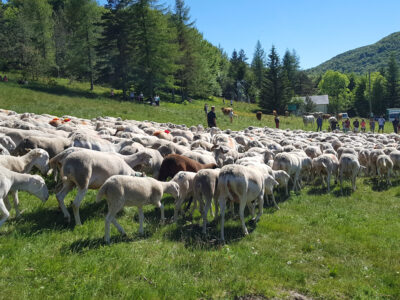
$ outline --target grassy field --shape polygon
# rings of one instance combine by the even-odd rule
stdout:
[[[54,195],[43,205],[38,199],[20,192],[21,207],[24,211],[21,218],[11,217],[0,229],[0,298],[14,299],[29,298],[74,298],[189,299],[230,299],[241,296],[289,298],[293,291],[317,299],[400,299],[400,181],[395,181],[389,189],[374,180],[361,178],[356,193],[350,193],[350,183],[346,184],[345,197],[336,186],[330,194],[318,187],[310,186],[286,199],[278,194],[281,209],[266,208],[259,223],[254,224],[246,217],[250,235],[243,238],[239,219],[228,218],[225,231],[227,242],[225,246],[218,243],[219,225],[211,222],[208,237],[202,237],[198,212],[192,219],[181,220],[178,224],[159,225],[159,210],[148,206],[145,211],[145,237],[138,236],[138,214],[135,208],[125,209],[118,220],[128,233],[128,238],[121,238],[112,226],[112,246],[103,244],[105,203],[95,203],[95,191],[89,192],[82,203],[81,216],[83,223],[81,227],[65,224]],[[205,125],[204,101],[183,105],[161,102],[160,108],[108,100],[100,95],[107,94],[108,89],[98,89],[91,95],[79,85],[49,88],[39,84],[22,88],[10,82],[0,84],[0,108],[58,115],[72,115],[89,118],[101,115],[119,116],[131,119]],[[254,105],[235,103],[234,108],[239,116],[231,126],[228,119],[218,114],[218,125],[224,128],[241,129],[250,125],[272,126],[272,117],[264,117],[261,123],[255,120],[253,111],[257,109]],[[301,128],[301,120],[294,118],[281,118],[282,127]],[[166,216],[171,218],[173,214],[173,200],[166,196]],[[221,107],[221,99],[206,102]],[[65,199],[68,204],[74,197],[73,193]]]

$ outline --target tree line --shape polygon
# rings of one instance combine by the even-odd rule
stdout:
[[[328,94],[330,98],[329,112],[349,111],[361,116],[367,116],[370,110],[376,114],[383,114],[387,107],[400,106],[397,63],[394,55],[390,56],[388,67],[367,76],[328,71],[322,76],[312,75],[301,69],[299,58],[295,51],[286,51],[281,59],[273,45],[267,55],[260,42],[256,43],[251,62],[243,50],[234,50],[230,56],[221,48],[210,44],[197,29],[190,17],[190,10],[183,0],[176,0],[173,9],[163,7],[157,0],[109,0],[103,8],[94,0],[11,0],[6,3],[0,3],[0,70],[20,70],[24,77],[36,80],[41,77],[62,77],[89,82],[91,90],[95,84],[105,84],[120,90],[125,98],[130,90],[140,91],[149,97],[161,92],[173,98],[184,99],[215,95],[239,101],[256,102],[266,113],[275,110],[281,113],[288,109],[288,104],[297,103],[296,96],[305,96],[317,94]]]

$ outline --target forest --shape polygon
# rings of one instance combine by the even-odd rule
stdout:
[[[222,47],[213,45],[199,32],[190,16],[190,9],[183,0],[176,0],[173,8],[165,7],[157,0],[109,0],[105,6],[101,6],[94,0],[12,0],[0,4],[0,71],[17,71],[24,80],[46,80],[51,83],[51,78],[67,78],[72,81],[87,82],[90,90],[95,85],[102,85],[121,91],[120,98],[126,99],[130,91],[143,92],[146,98],[151,98],[158,93],[166,100],[180,102],[187,100],[219,96],[237,101],[258,103],[261,109],[268,113],[275,109],[282,114],[291,103],[301,104],[304,111],[310,112],[315,109],[312,104],[299,103],[297,96],[328,94],[330,99],[329,112],[349,111],[350,115],[369,116],[371,112],[376,115],[385,113],[386,108],[400,106],[399,89],[399,71],[395,55],[389,52],[385,62],[378,71],[367,74],[327,70],[324,74],[304,71],[300,67],[300,59],[294,50],[286,50],[281,58],[274,46],[267,53],[259,41],[255,41],[255,48],[251,61],[243,50],[235,50],[228,55]]]

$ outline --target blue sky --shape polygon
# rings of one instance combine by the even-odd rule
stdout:
[[[186,0],[186,4],[190,7],[190,13],[195,25],[208,41],[215,45],[219,45],[230,55],[234,49],[244,49],[250,63],[254,50],[255,45],[258,39],[268,54],[272,45],[276,46],[281,57],[286,49],[295,49],[300,58],[301,68],[306,69],[315,66],[342,52],[373,43],[389,34],[400,30],[400,0],[382,0],[378,1],[366,0],[244,0]],[[174,0],[160,0],[167,6],[174,6]],[[99,2],[104,5],[104,0]]]

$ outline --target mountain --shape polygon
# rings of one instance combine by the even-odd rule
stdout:
[[[382,68],[386,68],[390,54],[394,52],[398,62],[400,59],[400,32],[391,34],[377,42],[373,44],[348,51],[338,55],[323,63],[313,68],[307,70],[308,74],[319,75],[324,73],[330,69],[346,73],[352,73],[365,74],[370,70],[371,72],[380,70]]]

